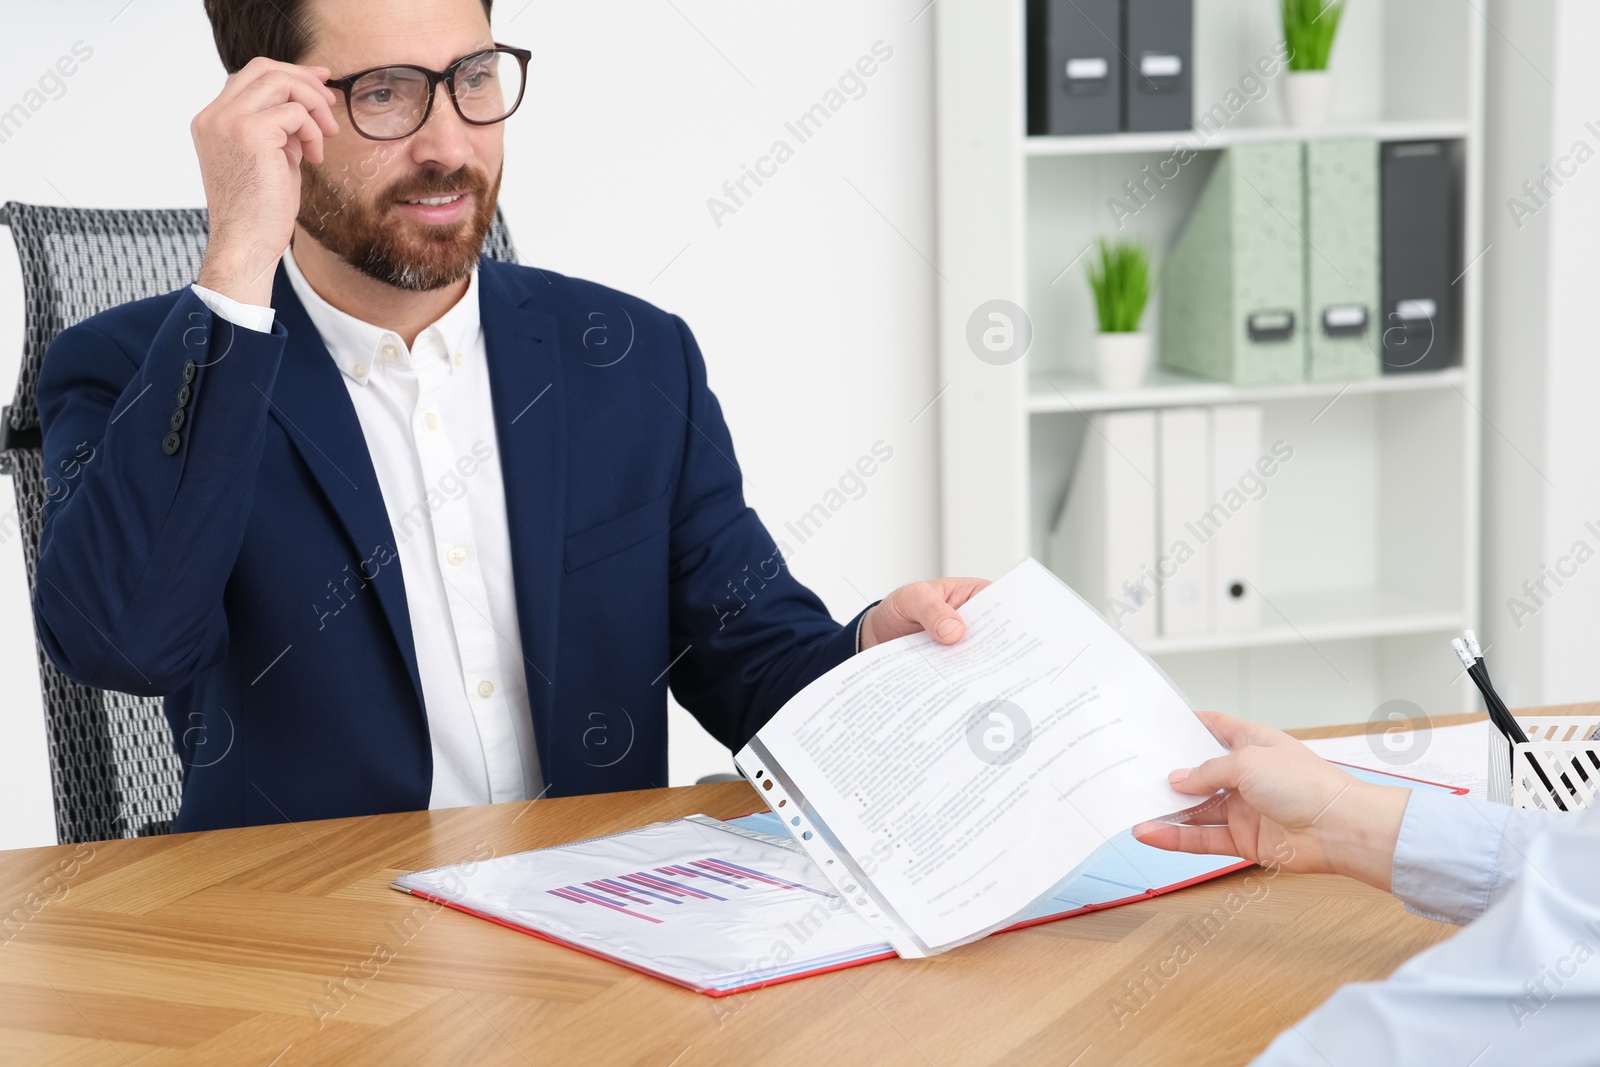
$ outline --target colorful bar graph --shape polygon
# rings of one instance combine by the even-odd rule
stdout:
[[[710,891],[707,887],[687,884],[687,880],[703,880],[742,890],[756,888],[751,882],[787,890],[799,890],[830,898],[832,894],[768,873],[713,857],[689,861],[687,865],[669,865],[649,871],[638,871],[550,890],[550,894],[577,904],[595,904],[653,923],[665,922],[636,909],[660,903],[678,905],[694,900],[726,902],[731,898]]]

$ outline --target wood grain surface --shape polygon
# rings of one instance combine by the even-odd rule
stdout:
[[[691,1067],[698,1065],[1095,1065],[1244,1063],[1345,982],[1382,979],[1405,958],[1449,936],[1455,928],[1414,917],[1382,893],[1343,878],[1246,871],[1138,904],[995,936],[924,961],[890,960],[721,999],[708,998],[562,947],[398,893],[388,883],[401,872],[546,846],[697,812],[728,819],[762,807],[753,789],[733,783],[0,852],[0,1062],[80,1064],[535,1064]],[[1347,726],[1305,734],[1361,732]]]

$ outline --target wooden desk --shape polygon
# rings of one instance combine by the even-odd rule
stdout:
[[[0,853],[0,907],[21,909],[0,918],[0,1062],[269,1065],[402,1063],[816,1066],[829,1063],[1064,1065],[1242,1064],[1345,982],[1377,979],[1455,929],[1411,916],[1387,895],[1341,878],[1243,872],[1135,905],[995,936],[926,961],[891,960],[717,1000],[388,889],[396,873],[554,844],[696,812],[732,818],[762,806],[746,783],[717,785],[247,829]],[[1204,942],[1194,925],[1216,908],[1228,916]],[[1192,958],[1171,963],[1179,943],[1191,945]]]

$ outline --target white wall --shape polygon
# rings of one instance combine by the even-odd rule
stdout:
[[[933,232],[931,20],[923,0],[828,0],[780,7],[723,0],[612,0],[604,4],[501,0],[495,21],[497,38],[535,51],[529,97],[507,129],[508,161],[502,200],[524,261],[613,285],[683,315],[696,332],[733,431],[751,502],[792,550],[792,570],[815,588],[840,620],[899,583],[934,574],[938,557],[935,418],[919,414],[935,394]],[[188,132],[189,119],[217,92],[223,78],[199,4],[143,0],[78,0],[13,10],[0,41],[0,111],[11,106],[78,40],[94,55],[0,150],[0,200],[102,207],[198,206],[204,200]],[[19,547],[14,540],[0,547],[0,848],[53,841],[42,723]],[[894,449],[893,458],[806,544],[784,536],[782,524],[808,510],[879,439]],[[783,125],[818,101],[880,39],[894,54],[812,140],[799,145]],[[0,394],[9,395],[22,328],[20,284],[9,236],[0,239]],[[715,224],[706,202],[780,139],[788,139],[796,154],[736,212]],[[683,713],[674,713],[673,782],[732,767],[730,758]]]
[[[1512,705],[1594,700],[1600,675],[1593,642],[1600,625],[1600,558],[1564,564],[1570,576],[1545,577],[1580,541],[1600,553],[1600,369],[1595,310],[1600,278],[1594,251],[1600,247],[1600,160],[1562,162],[1580,141],[1600,155],[1600,68],[1593,62],[1592,43],[1600,34],[1600,8],[1583,0],[1500,0],[1488,13],[1499,32],[1489,34],[1486,272],[1484,572],[1482,611],[1497,684]],[[1535,199],[1522,186],[1540,180],[1547,165],[1570,173]],[[1545,589],[1524,590],[1543,579]]]

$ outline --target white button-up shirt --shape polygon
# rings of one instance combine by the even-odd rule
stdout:
[[[288,251],[283,260],[291,284],[340,371],[362,429],[390,521],[405,588],[433,757],[430,808],[530,799],[544,790],[532,725],[514,592],[511,547],[479,302],[478,277],[474,270],[465,296],[407,347],[398,335],[337,310],[314,291]],[[196,285],[196,292],[213,312],[249,328],[271,330],[273,310],[243,305]]]

